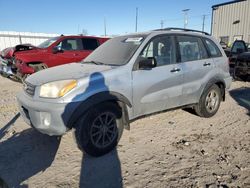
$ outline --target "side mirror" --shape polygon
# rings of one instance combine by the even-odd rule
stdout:
[[[60,47],[62,46],[55,46],[52,51],[54,54],[58,53],[59,52],[63,52],[62,48]]]
[[[156,67],[157,65],[156,59],[153,57],[149,57],[149,58],[141,60],[140,62],[139,60],[139,69],[151,69]]]

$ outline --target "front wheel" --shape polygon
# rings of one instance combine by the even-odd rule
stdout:
[[[122,110],[117,104],[109,102],[110,103],[103,103],[93,107],[84,115],[78,120],[76,124],[75,137],[79,148],[88,154],[92,156],[99,156],[103,155],[107,153],[116,147],[123,132],[124,126],[122,122]]]
[[[199,116],[208,118],[209,117],[213,117],[211,116],[215,115],[219,108],[221,100],[222,97],[220,88],[216,85],[212,85],[212,86],[205,90],[202,95],[199,102],[195,107],[195,111]]]
[[[242,63],[242,66],[239,65],[239,62],[236,62],[233,73],[233,76],[234,80],[247,81],[248,75],[247,74],[245,75],[240,74],[239,70],[238,66],[239,67],[243,68],[244,66],[247,67],[247,64],[246,63]]]

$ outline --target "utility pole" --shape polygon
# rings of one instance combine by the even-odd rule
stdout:
[[[191,9],[185,9],[181,11],[184,13],[184,29],[186,29],[188,24],[188,11]]]
[[[202,28],[203,33],[204,31],[205,23],[206,15],[203,15],[203,19]]]
[[[106,18],[104,16],[104,36],[106,36],[107,35],[106,30]]]
[[[137,32],[137,28],[138,20],[138,7],[136,7],[136,19],[135,28],[135,32]]]
[[[164,21],[165,20],[161,20],[160,25],[161,23],[161,29],[163,29]]]

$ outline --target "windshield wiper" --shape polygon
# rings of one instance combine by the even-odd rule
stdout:
[[[90,63],[98,65],[107,65],[101,62],[95,61],[84,61],[81,63],[86,63],[86,64]]]
[[[112,64],[108,64],[97,61],[84,61],[81,63],[87,64],[91,63],[96,65],[100,65],[113,66],[119,66],[121,65]]]

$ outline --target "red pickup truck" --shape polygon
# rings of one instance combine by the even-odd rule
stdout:
[[[64,64],[74,62],[78,62],[84,59],[94,50],[100,45],[109,39],[108,38],[104,38],[88,36],[80,36],[82,35],[74,36],[64,36],[60,36],[49,39],[41,44],[37,46],[27,45],[19,45],[19,50],[17,49],[13,54],[13,61],[11,66],[11,70],[14,75],[22,79],[24,79],[29,75],[33,73],[46,68]]]

